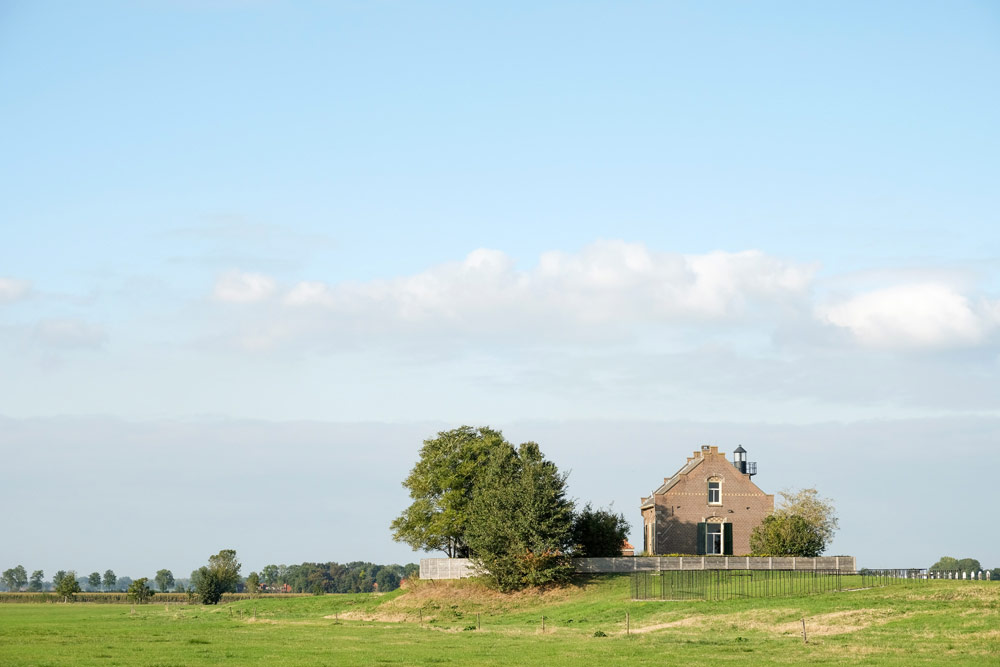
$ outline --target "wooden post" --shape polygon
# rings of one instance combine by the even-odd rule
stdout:
[[[627,636],[630,635],[630,616],[628,611],[626,611],[626,632]]]
[[[477,613],[477,630],[481,629],[481,622],[480,613]]]
[[[543,634],[545,631],[545,618],[546,617],[542,616],[541,621],[541,628]]]
[[[803,642],[807,644],[807,638],[806,627],[804,617],[801,619],[802,627],[802,632]]]
[[[257,616],[257,609],[256,604],[254,604],[253,611],[253,619],[256,620]]]

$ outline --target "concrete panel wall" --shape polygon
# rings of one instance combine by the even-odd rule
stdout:
[[[750,569],[754,570],[785,569],[791,570],[838,569],[844,571],[856,571],[856,559],[852,556],[822,557],[816,558],[717,556],[654,557],[585,558],[573,559],[576,571],[582,573],[625,573],[641,571],[722,569]],[[430,558],[420,560],[420,579],[457,579],[476,575],[474,565],[467,559]]]

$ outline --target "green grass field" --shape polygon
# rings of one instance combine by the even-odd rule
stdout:
[[[196,665],[219,664],[314,665],[491,665],[544,664],[548,665],[729,663],[832,664],[1000,664],[1000,583],[951,581],[909,582],[882,588],[776,599],[751,599],[720,602],[632,602],[627,576],[600,576],[564,589],[498,595],[473,582],[418,582],[407,590],[381,595],[341,595],[234,602],[216,607],[155,603],[139,606],[100,604],[0,604],[0,665]],[[807,643],[802,640],[802,618],[806,619]],[[630,616],[631,633],[626,635],[626,611]]]

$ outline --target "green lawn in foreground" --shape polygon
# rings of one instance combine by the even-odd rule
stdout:
[[[547,665],[728,663],[839,664],[1000,664],[1000,583],[951,581],[910,582],[884,588],[772,600],[757,599],[722,602],[634,602],[629,599],[629,579],[624,576],[605,576],[559,591],[503,596],[486,591],[474,582],[420,582],[410,590],[381,595],[334,595],[294,599],[247,601],[216,607],[153,604],[136,607],[98,604],[0,604],[0,665],[199,665],[203,664],[332,665],[492,665],[543,664]],[[802,642],[800,619],[805,617],[809,643]],[[625,635],[625,611],[630,615],[633,634]],[[467,630],[480,614],[482,630]],[[546,631],[541,633],[541,616],[545,615]],[[598,629],[609,636],[593,637]]]

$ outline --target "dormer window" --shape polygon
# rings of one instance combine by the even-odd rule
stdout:
[[[713,478],[708,481],[708,504],[713,505],[717,505],[721,504],[721,481],[717,478]]]

